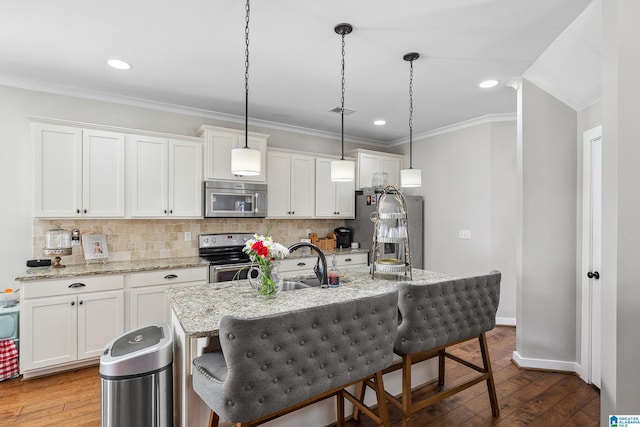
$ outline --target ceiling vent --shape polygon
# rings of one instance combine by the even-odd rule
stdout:
[[[329,112],[340,113],[341,113],[341,107],[339,106],[337,106],[329,110]],[[346,109],[345,107],[344,111],[344,115],[349,115],[354,113],[356,111],[354,110]]]

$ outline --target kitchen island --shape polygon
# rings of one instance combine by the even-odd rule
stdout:
[[[172,308],[172,327],[174,342],[174,384],[175,426],[206,426],[209,410],[191,387],[191,372],[192,360],[211,348],[216,348],[221,317],[230,315],[250,318],[339,302],[380,294],[397,287],[399,282],[408,280],[408,276],[401,274],[376,274],[376,279],[371,278],[369,267],[360,267],[341,273],[340,286],[336,288],[311,288],[282,292],[274,299],[265,299],[249,286],[248,281],[228,282],[168,290],[167,295]],[[335,406],[333,400],[321,402],[265,425],[301,425],[300,416],[304,416],[307,426],[326,425],[335,421]],[[449,275],[413,269],[413,282],[427,284],[452,279]],[[391,391],[399,390],[400,379],[397,371],[385,377],[385,383]],[[435,375],[434,370],[426,368],[417,371],[417,382],[431,380]]]

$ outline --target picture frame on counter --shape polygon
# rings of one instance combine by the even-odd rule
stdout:
[[[102,234],[83,234],[82,237],[82,242],[84,253],[85,260],[105,259],[108,258],[108,252],[107,239],[106,235]]]

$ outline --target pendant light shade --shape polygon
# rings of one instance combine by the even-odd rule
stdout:
[[[345,76],[345,35],[351,33],[354,28],[349,24],[344,23],[342,24],[338,24],[333,30],[342,37],[342,49],[341,53],[342,57],[341,66],[341,146],[341,160],[336,160],[331,162],[331,180],[337,182],[346,182],[355,180],[355,162],[344,159],[344,112]]]
[[[401,187],[421,187],[421,169],[408,168],[410,169],[401,169],[400,174]]]
[[[410,62],[409,98],[409,147],[410,151],[409,162],[409,168],[400,170],[400,187],[420,187],[422,179],[421,178],[422,174],[420,169],[414,169],[412,166],[412,145],[413,123],[413,61],[419,58],[419,54],[415,52],[405,54],[403,58],[406,61]]]
[[[331,180],[338,182],[345,182],[354,181],[355,171],[355,162],[348,160],[343,159],[339,160],[331,161]]]
[[[260,175],[261,171],[261,155],[260,151],[248,147],[248,101],[249,87],[248,83],[249,73],[249,30],[250,2],[247,0],[246,5],[245,30],[245,146],[240,148],[231,149],[231,172],[236,175],[253,176]]]
[[[231,149],[231,171],[234,175],[255,176],[260,174],[261,170],[261,155],[260,151],[253,149],[242,147],[242,148]]]

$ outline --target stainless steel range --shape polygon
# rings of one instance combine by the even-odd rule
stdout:
[[[251,262],[247,254],[242,251],[246,242],[253,237],[254,233],[222,233],[218,234],[209,234],[199,235],[199,256],[210,262],[209,273],[209,283],[223,282],[233,280],[236,273],[240,270],[239,279],[246,279],[249,265],[250,266]]]

